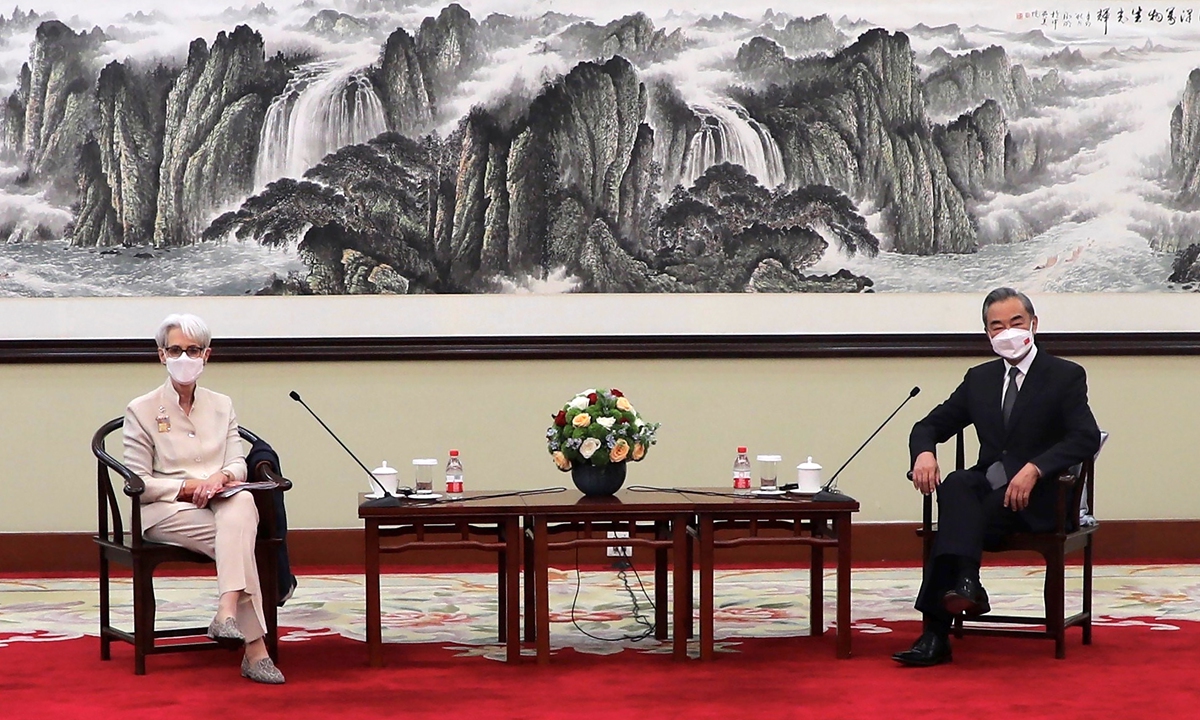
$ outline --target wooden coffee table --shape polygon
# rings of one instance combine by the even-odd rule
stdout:
[[[714,657],[714,550],[745,545],[796,545],[810,547],[810,635],[823,635],[823,586],[824,550],[835,547],[837,556],[836,607],[837,658],[851,657],[851,515],[859,510],[858,502],[850,499],[843,502],[814,502],[809,497],[790,494],[776,497],[749,495],[736,496],[724,488],[692,488],[683,490],[695,510],[700,582],[700,658],[709,661]],[[722,529],[738,530],[737,536],[719,540],[715,535]],[[782,530],[784,534],[761,534],[768,529]]]
[[[532,541],[531,557],[534,580],[531,593],[527,585],[526,606],[528,612],[532,593],[535,611],[532,625],[539,664],[548,664],[550,656],[548,578],[550,549],[621,546],[650,547],[656,549],[656,568],[662,579],[656,583],[656,594],[665,599],[665,555],[669,550],[673,556],[674,589],[673,610],[673,658],[687,659],[687,641],[690,630],[690,564],[686,560],[688,549],[687,528],[695,504],[682,494],[667,492],[634,492],[623,490],[610,497],[587,497],[573,489],[563,493],[527,496],[525,502],[527,542]],[[550,525],[564,523],[574,526],[575,532],[571,538],[551,540]],[[606,538],[608,529],[631,530],[629,538]],[[661,599],[656,605],[656,616],[665,621],[665,608]],[[651,528],[650,537],[643,537],[642,528]],[[531,624],[526,616],[527,640]],[[665,623],[657,624],[660,631]]]
[[[520,519],[526,510],[524,502],[520,496],[493,497],[497,492],[474,491],[463,493],[461,501],[447,502],[417,502],[402,500],[399,507],[362,507],[365,495],[361,496],[358,514],[365,524],[366,629],[369,660],[372,667],[382,667],[382,639],[380,585],[380,555],[418,550],[474,549],[498,552],[498,639],[506,644],[506,661],[513,662],[520,660],[520,625],[519,594],[521,551]]]

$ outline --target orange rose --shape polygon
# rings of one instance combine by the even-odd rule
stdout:
[[[552,454],[553,461],[560,470],[564,471],[571,470],[572,465],[571,461],[561,452],[557,451]]]
[[[591,423],[591,417],[586,413],[580,413],[574,417],[572,424],[576,427],[581,427],[579,428],[588,427]]]
[[[631,458],[634,461],[640,461],[644,457],[646,450],[642,443],[635,443],[632,449]]]
[[[628,443],[625,439],[618,439],[610,452],[610,460],[613,462],[621,462],[625,460],[630,451],[630,447]]]
[[[624,397],[618,397],[616,401],[616,407],[620,410],[624,412],[629,412],[633,411],[633,407],[629,401]]]

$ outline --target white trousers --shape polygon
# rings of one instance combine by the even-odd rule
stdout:
[[[244,591],[237,605],[236,623],[249,643],[265,635],[266,629],[261,591],[255,556],[256,539],[259,517],[253,498],[249,492],[240,492],[230,497],[211,500],[206,508],[188,507],[162,520],[144,533],[147,540],[180,546],[215,559],[219,592]]]

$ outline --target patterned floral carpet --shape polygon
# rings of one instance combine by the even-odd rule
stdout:
[[[503,659],[503,647],[496,643],[495,577],[485,573],[386,574],[382,580],[384,641],[390,643],[426,643],[440,645],[458,654]],[[589,570],[579,574],[578,599],[575,569],[550,571],[551,648],[596,654],[624,652],[670,653],[670,643],[625,639],[646,633],[636,618],[630,592],[635,592],[641,614],[652,621],[653,574],[648,568],[626,574],[630,591],[616,570]],[[804,635],[808,632],[807,569],[755,569],[717,571],[715,631],[718,651],[736,652],[739,639]],[[1165,632],[1178,629],[1177,621],[1200,621],[1200,565],[1101,566],[1096,568],[1094,606],[1098,625],[1140,625]],[[0,579],[0,649],[13,643],[63,640],[96,634],[99,619],[96,579]],[[362,575],[303,575],[297,593],[279,613],[284,642],[300,642],[329,634],[364,641],[364,588]],[[853,571],[853,628],[862,633],[891,633],[886,623],[919,619],[911,604],[919,583],[919,570],[912,568],[865,569]],[[212,577],[167,577],[156,580],[159,626],[207,624],[216,608],[216,583]],[[1042,570],[1035,567],[984,567],[983,579],[996,612],[1041,612]],[[131,627],[128,581],[116,581],[126,587],[115,587],[114,620]],[[1068,580],[1068,612],[1079,607],[1079,568],[1071,568]],[[826,623],[834,618],[833,573],[826,578]]]

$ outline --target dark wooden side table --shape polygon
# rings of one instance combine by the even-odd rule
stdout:
[[[687,641],[690,630],[690,565],[686,560],[688,549],[687,528],[695,504],[679,493],[621,491],[610,497],[586,497],[574,489],[563,493],[525,497],[527,542],[532,541],[531,559],[534,579],[532,594],[527,584],[526,605],[528,613],[531,593],[534,609],[533,635],[536,642],[538,664],[548,664],[550,656],[548,578],[550,549],[621,546],[650,547],[656,550],[656,565],[662,577],[656,584],[656,618],[665,621],[665,569],[664,554],[669,551],[673,554],[673,658],[687,659]],[[570,523],[577,529],[572,538],[550,540],[550,524]],[[609,529],[631,531],[629,538],[607,538]],[[640,529],[652,528],[649,537],[642,537]],[[527,640],[531,624],[526,617]]]
[[[837,658],[851,657],[851,515],[859,510],[859,504],[852,500],[841,502],[814,502],[806,497],[791,494],[777,497],[753,496],[736,496],[722,488],[693,488],[683,490],[696,512],[700,593],[700,656],[702,660],[712,660],[714,653],[714,555],[716,549],[748,545],[808,545],[810,550],[810,635],[818,636],[824,633],[823,606],[824,549],[837,548],[836,608]],[[717,530],[737,530],[735,537],[716,539]],[[786,534],[760,534],[767,529],[783,529]]]
[[[365,507],[361,504],[365,496],[360,496],[359,516],[365,523],[366,626],[369,662],[372,667],[382,667],[382,635],[380,585],[380,555],[416,550],[473,549],[498,552],[498,639],[506,644],[506,661],[517,662],[520,657],[520,521],[526,510],[525,503],[520,496],[494,497],[495,492],[473,491],[449,502],[445,495],[437,501],[402,501],[399,507]]]

